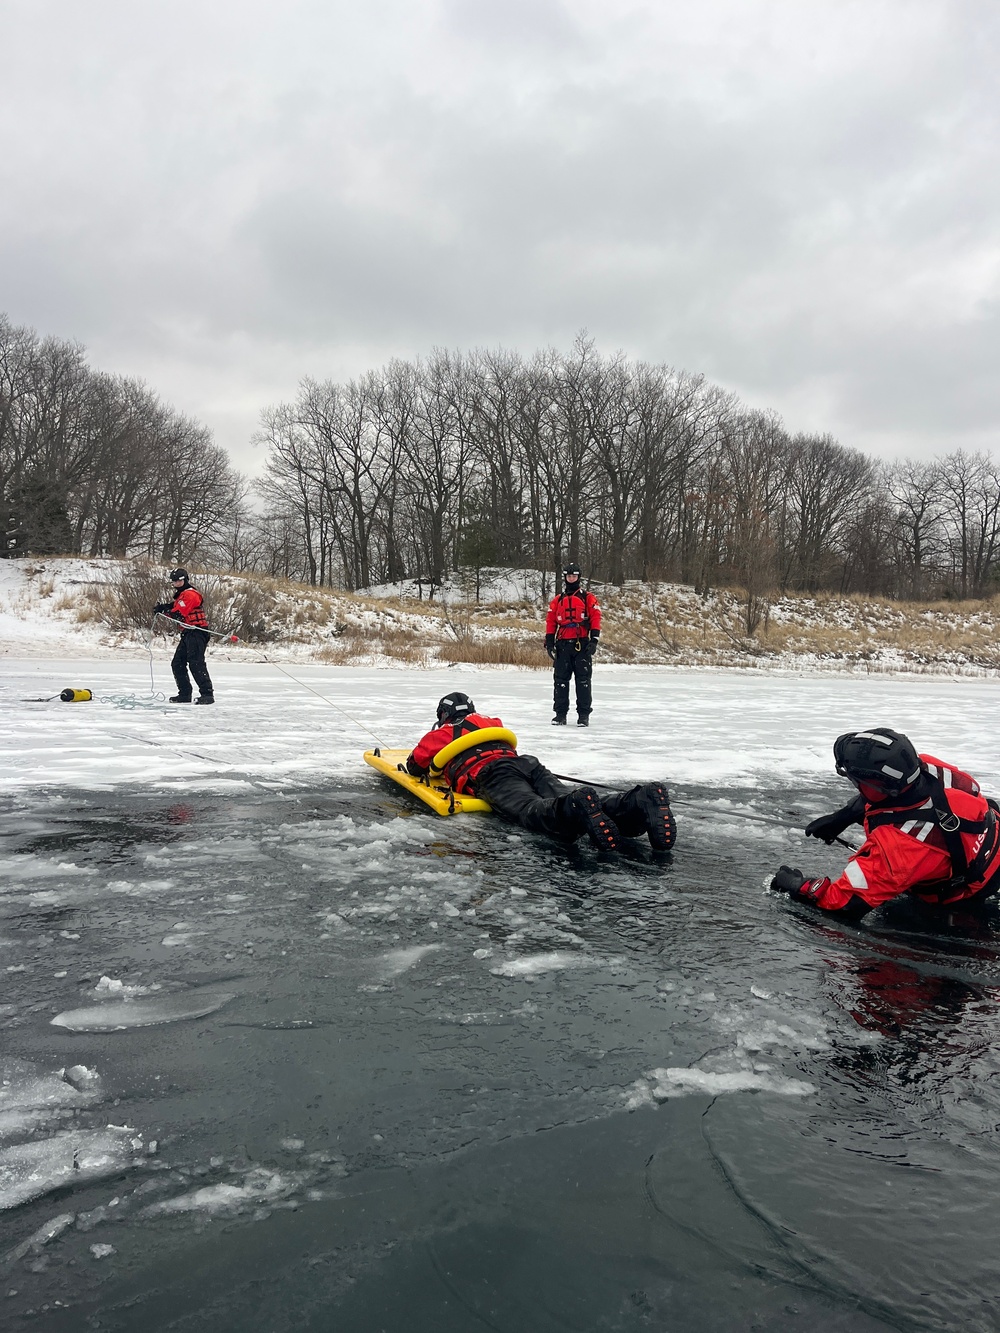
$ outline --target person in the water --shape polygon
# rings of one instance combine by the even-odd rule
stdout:
[[[769,885],[772,890],[789,894],[793,899],[857,919],[879,905],[908,892],[927,904],[944,905],[990,897],[1000,889],[1000,804],[983,796],[976,780],[966,773],[930,755],[918,754],[908,737],[883,726],[839,736],[834,745],[836,771],[857,786],[858,796],[839,811],[814,819],[805,829],[806,835],[831,843],[852,824],[862,823],[867,838],[838,878],[808,878],[797,869],[782,865]]]
[[[423,736],[406,760],[407,771],[416,776],[426,776],[436,755],[461,737],[469,742],[444,764],[443,774],[454,791],[484,799],[503,820],[571,842],[585,833],[598,848],[615,850],[619,835],[630,837],[647,835],[654,850],[666,851],[674,844],[675,828],[666,785],[652,782],[601,797],[588,785],[568,790],[532,755],[520,755],[508,740],[489,738],[476,742],[475,732],[504,727],[501,719],[478,713],[472,700],[462,692],[453,692],[438,701],[436,727]]]

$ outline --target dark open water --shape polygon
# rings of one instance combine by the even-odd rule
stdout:
[[[440,822],[364,778],[342,791],[271,791],[258,782],[233,795],[37,793],[8,802],[1,851],[0,1325],[5,1328],[135,1330],[560,1333],[564,1330],[992,1330],[1000,1326],[997,919],[929,918],[903,904],[856,929],[821,920],[762,891],[778,861],[831,869],[843,856],[761,823],[710,814],[713,797],[686,789],[677,855],[657,864],[646,848],[607,864],[475,817]],[[796,792],[726,792],[748,811],[814,813],[838,800],[833,785],[795,806]],[[176,1020],[103,1032],[92,1027],[160,1017]],[[56,1237],[23,1244],[52,1222]]]

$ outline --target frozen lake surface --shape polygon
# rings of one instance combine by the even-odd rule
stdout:
[[[886,722],[1000,791],[996,683],[598,669],[592,729],[552,731],[545,676],[513,672],[399,672],[290,667],[304,687],[273,669],[212,663],[220,702],[213,710],[22,703],[73,684],[106,698],[149,689],[143,663],[11,662],[3,662],[0,878],[0,1304],[5,1328],[147,1330],[554,1333],[558,1330],[994,1330],[1000,1322],[996,1200],[999,1191],[998,916],[933,915],[901,902],[852,927],[813,915],[763,890],[778,862],[831,871],[848,853],[807,843],[795,828],[848,796],[829,759],[833,736],[849,727]],[[445,689],[464,688],[556,771],[613,781],[666,776],[674,793],[680,838],[673,857],[657,861],[643,842],[610,861],[512,830],[487,817],[426,815],[360,763],[363,748],[413,743]]]

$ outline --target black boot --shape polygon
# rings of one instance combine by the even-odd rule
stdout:
[[[665,784],[652,783],[644,785],[639,791],[637,804],[644,820],[651,847],[657,851],[665,851],[670,849],[675,842],[676,830],[672,812],[669,805],[669,793]]]
[[[579,715],[577,721],[577,725],[580,727],[589,727],[589,715]]]
[[[555,715],[552,719],[552,725],[564,726],[567,725],[567,721],[566,716]]]
[[[208,694],[210,695],[200,695],[194,702],[198,705],[205,705],[214,704],[214,695]]]
[[[169,698],[169,703],[186,704],[193,702],[190,694],[186,695],[178,694]]]
[[[571,808],[577,820],[579,830],[586,833],[595,847],[600,851],[616,851],[618,847],[616,827],[602,808],[597,794],[592,788],[582,787],[571,793],[569,799]]]
[[[636,786],[623,793],[610,793],[602,798],[601,805],[605,813],[615,824],[620,834],[629,837],[640,837],[646,833],[654,850],[668,851],[675,839],[675,825],[669,805],[669,795],[665,784],[649,783]]]

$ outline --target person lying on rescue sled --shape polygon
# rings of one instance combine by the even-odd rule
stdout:
[[[943,905],[987,899],[1000,889],[1000,824],[997,819],[998,803],[982,796],[978,784],[970,775],[929,755],[918,754],[907,737],[888,728],[880,727],[839,736],[834,745],[836,771],[857,786],[859,795],[840,811],[812,820],[804,834],[830,843],[852,824],[863,823],[866,840],[836,880],[806,878],[799,870],[782,865],[770,883],[771,890],[788,893],[795,900],[857,919],[872,909],[907,892],[928,904]]]
[[[666,786],[655,782],[600,798],[590,786],[568,790],[533,756],[519,754],[509,740],[497,738],[495,729],[504,728],[501,719],[478,713],[472,700],[459,691],[440,699],[437,708],[437,726],[422,737],[406,760],[406,770],[415,776],[426,776],[436,755],[460,738],[468,742],[443,765],[443,774],[454,791],[485,799],[501,819],[570,842],[585,834],[598,849],[615,850],[619,834],[632,838],[646,833],[654,850],[667,851],[674,843],[675,829]],[[489,733],[477,742],[476,733],[482,731]]]

